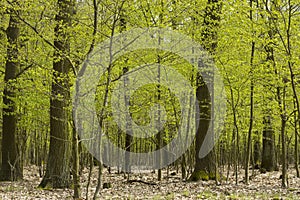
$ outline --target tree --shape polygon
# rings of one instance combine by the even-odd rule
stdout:
[[[267,98],[266,101],[264,117],[263,122],[264,126],[263,133],[263,142],[262,159],[261,168],[262,168],[268,171],[272,171],[275,170],[276,166],[275,153],[275,138],[274,131],[272,127],[272,115],[269,108],[268,104],[272,103],[272,98]],[[271,42],[273,41],[276,34],[276,30],[274,30],[273,21],[272,23],[272,18],[268,17],[267,18],[267,33],[268,41],[271,41],[266,44],[264,48],[266,52],[266,67],[269,68],[273,69],[275,64],[274,51],[274,44]],[[266,0],[265,9],[268,9],[272,10],[273,8],[272,3],[269,8],[269,4]],[[268,90],[268,88],[266,84],[264,89]]]
[[[46,173],[40,185],[43,188],[49,185],[54,188],[62,188],[69,187],[70,181],[70,157],[71,153],[70,146],[71,136],[69,128],[70,113],[69,109],[70,101],[70,80],[69,73],[72,68],[72,64],[69,57],[70,51],[70,41],[68,29],[72,23],[72,17],[74,9],[74,4],[73,0],[58,0],[58,12],[55,17],[56,25],[54,30],[55,34],[54,44],[55,48],[53,64],[53,76],[50,103],[50,140],[49,155],[48,157]]]
[[[198,72],[197,77],[196,96],[199,102],[199,106],[200,112],[195,115],[199,117],[199,123],[195,141],[196,142],[195,149],[195,165],[194,170],[192,174],[189,179],[193,181],[197,181],[201,179],[208,179],[208,177],[212,178],[216,178],[215,160],[214,155],[214,151],[209,152],[204,158],[199,158],[199,152],[204,140],[208,130],[210,122],[212,119],[213,113],[212,102],[210,101],[213,97],[211,98],[209,88],[208,84],[204,83],[202,77]],[[213,55],[217,47],[217,28],[219,24],[220,19],[221,7],[221,1],[217,0],[208,0],[207,5],[205,10],[205,14],[203,24],[204,28],[202,32],[202,43],[205,49]]]
[[[20,33],[19,22],[17,14],[19,14],[19,10],[14,10],[14,7],[9,9],[10,14],[9,23],[6,33],[8,42],[7,51],[7,57],[5,67],[5,74],[4,78],[5,84],[3,99],[3,102],[5,106],[2,113],[3,117],[2,138],[2,160],[1,173],[0,180],[9,181],[15,181],[23,177],[20,159],[20,155],[18,154],[17,143],[17,120],[15,99],[16,95],[15,86],[14,86],[18,71],[20,66],[19,57],[19,41]],[[18,1],[13,1],[11,5],[18,7]]]
[[[253,64],[255,49],[255,41],[252,40],[251,43],[251,47],[250,66],[250,90],[250,111],[249,124],[248,137],[246,153],[245,172],[245,183],[248,184],[249,178],[248,172],[249,168],[250,157],[251,149],[252,131],[253,127],[254,101],[253,102],[254,90],[253,69]],[[249,17],[251,22],[252,24],[253,23],[253,1],[251,0],[250,1],[250,10]],[[252,25],[251,23],[252,29],[253,29],[253,24]]]

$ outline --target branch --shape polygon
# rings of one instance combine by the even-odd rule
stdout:
[[[32,64],[29,65],[22,70],[17,74],[15,78],[17,78],[21,75],[26,71],[32,67],[34,65]]]
[[[158,185],[154,182],[148,182],[141,180],[133,179],[135,180],[128,180],[127,183],[132,183],[136,182],[143,183],[149,185]]]

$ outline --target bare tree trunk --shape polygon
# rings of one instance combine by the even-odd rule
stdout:
[[[81,195],[80,186],[79,166],[79,159],[78,136],[76,130],[74,121],[73,120],[72,127],[72,140],[73,164],[73,171],[72,169],[73,178],[74,196],[73,194],[74,199],[79,199]]]
[[[255,43],[256,42],[252,41],[251,50],[250,67],[251,65],[250,74],[251,78],[250,89],[250,110],[249,125],[248,136],[246,153],[245,172],[245,183],[248,184],[249,180],[249,166],[251,149],[252,141],[252,134],[253,120],[254,104],[253,100],[254,92],[254,87],[253,72],[253,63],[255,48]],[[252,0],[250,0],[250,10],[251,8],[250,15],[250,19],[252,22]]]
[[[7,181],[15,181],[23,178],[23,172],[22,172],[20,156],[18,153],[16,142],[17,136],[17,125],[16,106],[14,100],[16,96],[15,89],[11,84],[16,78],[20,65],[19,60],[18,43],[19,35],[20,37],[19,23],[16,11],[12,10],[10,12],[9,25],[6,31],[8,41],[7,50],[7,57],[5,67],[5,74],[4,79],[5,85],[3,95],[3,100],[4,106],[2,114],[3,119],[2,134],[2,143],[1,147],[2,157],[2,163],[0,176],[0,180]],[[12,5],[18,2],[17,1],[13,1]]]
[[[86,188],[86,200],[90,199],[89,198],[89,188],[91,180],[92,173],[94,165],[94,160],[92,155],[90,153],[89,155],[89,170],[87,183]]]
[[[275,147],[274,149],[275,143],[274,144],[275,139],[274,132],[272,128],[271,117],[269,116],[265,116],[264,121],[263,140],[263,144],[262,159],[261,168],[264,169],[269,172],[275,170],[276,166],[275,157]]]
[[[245,183],[248,184],[249,180],[249,166],[251,150],[252,140],[252,131],[253,123],[254,101],[253,103],[254,89],[253,70],[253,64],[255,49],[255,43],[253,40],[251,43],[251,48],[250,67],[251,67],[250,72],[250,95],[250,110],[249,125],[248,136],[246,153],[245,172]],[[253,24],[253,10],[252,12],[253,6],[253,2],[254,1],[250,0],[250,19]],[[252,32],[253,30],[253,25],[252,27]]]
[[[300,104],[296,88],[295,77],[294,71],[293,69],[293,65],[289,59],[288,62],[288,66],[290,74],[291,83],[293,94],[294,102],[294,106],[296,109],[298,116],[298,117],[299,129],[300,127]],[[293,4],[292,6],[290,0],[288,2],[288,24],[286,34],[287,32],[287,39],[286,52],[288,56],[288,58],[291,58],[292,57],[291,50],[291,43],[290,39],[291,33],[290,34],[292,15]],[[296,159],[295,160],[297,175],[299,178],[298,159],[298,150],[297,143],[298,145],[297,136],[297,122],[296,120],[297,118],[295,118],[295,155]]]
[[[71,133],[69,129],[70,111],[70,87],[69,72],[71,68],[71,64],[68,57],[70,53],[70,44],[68,31],[68,27],[71,27],[71,22],[74,9],[74,4],[73,0],[58,0],[58,4],[59,12],[55,15],[56,26],[54,30],[55,36],[54,42],[55,50],[54,54],[52,87],[50,103],[50,146],[47,164],[46,173],[39,186],[43,188],[49,186],[55,188],[65,188],[70,186],[70,167],[71,145]]]
[[[283,112],[281,122],[281,135],[282,151],[282,161],[282,187],[285,188],[287,187],[287,169],[286,148],[285,132],[286,124],[286,117]]]
[[[117,11],[114,16],[113,15],[111,34],[110,36],[109,47],[109,56],[110,54],[109,60],[109,64],[106,69],[107,69],[107,74],[106,78],[105,83],[104,95],[103,100],[100,111],[99,112],[98,118],[100,127],[103,127],[103,122],[104,122],[106,106],[108,101],[109,89],[111,82],[111,78],[113,63],[113,57],[112,53],[113,43],[113,37],[115,34],[116,29],[117,25],[117,21],[119,20],[117,13]],[[98,177],[96,189],[93,196],[93,199],[96,200],[98,194],[101,188],[102,167],[102,163],[100,162],[99,161]],[[125,1],[123,1],[121,6],[118,9],[122,10],[123,6]],[[99,134],[99,141],[101,141],[101,134]],[[100,145],[96,148],[100,149],[101,148],[101,144],[98,144]],[[93,1],[96,2],[95,0]]]
[[[215,156],[213,150],[208,153],[204,158],[199,158],[199,152],[204,140],[208,130],[210,122],[212,119],[213,111],[211,99],[209,91],[208,85],[204,83],[200,74],[197,74],[197,81],[196,96],[199,102],[199,108],[201,112],[196,114],[199,118],[199,125],[198,129],[196,133],[195,158],[196,163],[192,174],[188,180],[195,181],[201,180],[215,179],[217,175],[214,173],[216,172],[215,165]],[[202,43],[205,49],[213,55],[215,51],[217,46],[217,29],[219,25],[221,9],[221,2],[218,0],[208,0],[207,5],[205,9],[205,14],[203,24],[205,28],[204,29],[201,35],[202,37]],[[212,83],[213,81],[213,77],[211,77]]]
[[[158,54],[157,61],[158,65],[157,70],[157,78],[158,82],[157,87],[157,95],[158,107],[158,111],[157,118],[155,123],[157,127],[158,132],[156,136],[156,140],[157,144],[156,145],[156,149],[158,152],[157,162],[158,172],[158,181],[161,181],[162,177],[162,168],[161,170],[162,155],[160,150],[162,146],[162,138],[163,130],[159,130],[160,122],[161,118],[160,105],[161,95],[160,83],[161,75],[160,66],[161,68],[160,62],[161,64],[161,59],[159,55]],[[160,43],[161,38],[159,36],[159,45]]]
[[[204,180],[209,180],[210,175],[215,173],[214,164],[214,154],[212,151],[207,155],[203,158],[199,158],[199,153],[205,137],[207,133],[209,128],[209,124],[211,120],[211,106],[209,90],[207,85],[203,83],[199,83],[199,86],[197,86],[196,95],[199,102],[199,110],[202,111],[196,115],[199,115],[195,118],[197,119],[201,119],[199,121],[198,129],[196,134],[195,155],[195,161],[196,161],[194,170],[192,174],[189,179],[189,180],[193,181]]]
[[[266,109],[264,118],[263,143],[262,156],[261,169],[264,170],[268,171],[272,171],[276,169],[275,146],[275,137],[274,132],[272,128],[272,117],[269,110],[267,109]],[[274,50],[273,49],[272,44],[268,44],[265,48],[267,54],[267,58],[266,59],[275,66]],[[269,36],[270,39],[274,38],[274,32],[270,27]],[[270,100],[272,99],[266,99],[268,100],[266,101]]]
[[[294,123],[295,139],[294,154],[295,163],[296,175],[299,179],[300,175],[299,170],[299,161],[298,146],[298,131],[297,120],[299,120],[299,114],[297,119],[297,114],[295,111],[294,116]],[[296,107],[295,102],[294,100],[294,108]]]
[[[130,118],[131,118],[130,116],[126,116],[126,129],[125,134],[126,132],[125,141],[125,170],[127,174],[127,180],[129,180],[130,179],[131,167],[130,153],[133,140],[133,136],[132,135],[133,133],[132,126]],[[127,108],[129,109],[130,103],[130,96],[127,94],[131,93],[127,90],[127,87],[129,83],[129,78],[124,74],[129,70],[125,67],[123,68],[124,82],[124,99],[126,107]]]

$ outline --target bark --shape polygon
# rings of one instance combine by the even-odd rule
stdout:
[[[271,120],[272,118],[270,110],[266,109],[265,112],[264,121],[263,140],[263,144],[262,159],[261,168],[263,168],[267,171],[272,171],[276,169],[275,144],[275,139],[274,132],[272,126]],[[265,46],[265,50],[267,55],[266,60],[270,63],[272,63],[268,66],[271,67],[275,68],[275,75],[277,75],[276,67],[275,65],[274,50],[273,45],[275,44],[269,43]],[[273,40],[275,36],[276,32],[276,31],[272,23],[273,18],[268,18],[268,23],[269,28],[268,33],[269,40]],[[282,102],[279,102],[281,98],[280,93],[280,88],[277,88],[277,97],[279,105],[280,107],[281,103]],[[267,10],[272,10],[274,5],[275,4],[272,4],[268,5],[267,1],[265,6]],[[267,101],[271,101],[273,99],[268,97]],[[265,89],[268,90],[267,86]],[[268,107],[268,105],[265,106]]]
[[[115,34],[116,29],[117,25],[116,25],[118,20],[117,15],[116,13],[113,17],[112,26],[109,45],[109,49],[110,55],[109,60],[109,64],[107,67],[107,74],[105,82],[105,86],[103,100],[99,113],[97,119],[98,117],[100,127],[103,127],[103,124],[105,117],[106,106],[108,101],[109,95],[109,87],[111,83],[111,79],[113,63],[113,56],[112,51],[113,37]],[[98,177],[96,189],[94,193],[93,198],[94,200],[96,199],[98,194],[100,191],[101,187],[102,167],[102,163],[100,162],[98,163],[99,167],[98,172]],[[122,9],[123,5],[124,5],[125,1],[122,1],[122,3],[119,9],[123,10]],[[98,136],[99,137],[99,141],[101,141],[102,138],[100,133]],[[97,148],[100,149],[102,148],[100,143]],[[96,0],[95,2],[94,0],[94,6],[95,4]]]
[[[274,171],[276,167],[275,152],[275,138],[274,131],[272,128],[271,121],[271,117],[267,116],[269,117],[265,117],[264,121],[263,140],[263,144],[262,159],[261,168],[263,168],[267,171]]]
[[[70,119],[70,88],[69,72],[71,68],[71,64],[68,58],[70,51],[70,42],[67,28],[71,26],[71,20],[74,8],[73,0],[58,0],[58,5],[59,11],[56,15],[55,20],[57,24],[54,30],[55,35],[54,44],[55,48],[53,66],[53,72],[52,87],[50,103],[50,141],[49,154],[47,164],[46,173],[40,185],[40,187],[66,188],[70,186],[70,166],[71,144],[71,136],[68,123]]]
[[[257,139],[256,138],[254,145],[253,160],[253,169],[257,169],[259,168],[259,164],[261,160],[261,145],[259,140]]]
[[[281,125],[281,134],[282,150],[282,178],[282,187],[285,188],[287,187],[287,167],[286,150],[286,146],[285,142],[286,142],[285,138],[285,134],[286,122],[287,121],[285,116],[286,115],[282,114]]]
[[[125,170],[127,174],[127,179],[129,180],[131,169],[130,155],[132,142],[133,142],[133,138],[132,133],[133,133],[132,128],[131,119],[130,121],[131,116],[126,116],[126,127],[125,146],[125,151],[126,149],[125,156]],[[127,89],[128,83],[129,85],[129,80],[126,76],[125,74],[128,69],[125,67],[123,70],[125,76],[124,81],[124,99],[126,107],[129,109],[130,105],[130,99],[129,92]]]
[[[298,116],[298,120],[299,126],[300,128],[300,119],[299,121],[300,113],[300,104],[296,88],[295,77],[295,75],[293,67],[294,63],[292,63],[289,59],[288,61],[288,66],[290,74],[291,84],[292,89],[293,93],[294,102],[294,106],[296,109]],[[291,51],[291,34],[290,34],[292,15],[292,8],[291,1],[288,1],[289,10],[288,15],[288,19],[287,38],[287,47],[286,51],[289,58],[293,57],[292,56]],[[295,119],[295,161],[297,176],[298,177],[299,177],[298,160],[298,149],[297,144],[298,146],[297,135],[297,126],[296,117]]]
[[[298,145],[298,132],[297,127],[298,129],[297,122],[298,119],[299,121],[299,115],[297,120],[297,113],[295,111],[294,116],[294,132],[295,136],[294,141],[295,139],[294,153],[295,165],[296,175],[299,179],[300,175],[299,170],[298,164],[299,166],[299,160]],[[296,107],[295,102],[294,100],[294,108]]]
[[[130,157],[131,147],[133,140],[133,135],[132,137],[133,130],[132,132],[131,116],[126,116],[126,126],[125,135],[126,133],[125,140],[125,158],[124,156],[125,164],[125,169],[124,169],[127,174],[127,179],[129,180],[130,177],[131,167]],[[130,95],[129,97],[130,92],[131,91],[127,90],[128,85],[130,84],[129,79],[126,74],[127,71],[129,70],[127,66],[125,66],[123,69],[124,83],[123,81],[124,87],[124,101],[127,109],[128,108],[129,110],[130,104]],[[120,31],[121,33],[126,30],[126,19],[125,10],[123,9],[121,9],[120,26]],[[125,65],[128,65],[127,64],[127,58],[125,61]]]
[[[252,132],[253,122],[254,104],[253,99],[254,93],[254,89],[253,70],[253,64],[255,49],[255,43],[253,40],[251,43],[251,48],[250,67],[251,67],[250,72],[251,77],[250,84],[250,110],[249,125],[248,136],[246,153],[245,172],[245,183],[248,184],[249,180],[249,166],[251,150],[252,140]],[[250,0],[250,19],[252,23],[253,21],[253,10],[252,12],[253,6],[252,7],[253,2],[254,1]]]
[[[189,179],[191,181],[214,179],[218,176],[216,174],[215,163],[215,157],[214,150],[210,151],[205,157],[199,159],[199,152],[204,140],[208,130],[211,119],[212,121],[213,112],[211,99],[213,99],[213,94],[210,94],[208,84],[205,84],[200,74],[198,72],[197,77],[197,81],[196,96],[199,102],[200,113],[196,113],[196,118],[200,119],[195,141],[196,142],[195,149],[195,165],[194,170]],[[221,9],[221,2],[218,0],[208,0],[205,10],[205,14],[203,24],[204,28],[201,34],[202,38],[202,44],[206,50],[212,54],[215,52],[217,45],[217,29],[219,25]],[[213,86],[213,77],[212,75],[210,84]]]
[[[18,152],[16,141],[17,137],[17,125],[16,106],[14,100],[16,96],[15,89],[13,85],[17,75],[19,68],[20,64],[18,58],[18,41],[20,34],[18,17],[17,17],[15,12],[11,10],[8,29],[7,27],[6,33],[8,41],[7,52],[7,58],[5,66],[5,74],[4,79],[5,85],[3,93],[3,100],[4,106],[2,114],[3,119],[2,134],[2,143],[1,147],[2,157],[2,163],[0,176],[0,180],[7,181],[15,181],[22,178],[23,174],[20,161],[20,156]]]
[[[80,184],[79,167],[79,148],[78,137],[75,126],[74,120],[73,119],[72,130],[72,144],[73,162],[73,168],[72,172],[73,178],[74,196],[73,194],[74,199],[76,199],[80,198],[81,194],[80,188]]]
[[[161,76],[160,67],[161,59],[159,55],[158,54],[157,61],[158,65],[157,70],[157,80],[158,78],[157,93],[158,109],[158,119],[155,119],[156,121],[157,130],[159,130],[159,124],[161,119],[160,119],[161,117],[159,101],[161,100],[161,93],[160,84],[159,86]],[[157,158],[158,176],[158,181],[161,181],[162,177],[161,162],[162,156],[160,150],[162,146],[162,137],[163,131],[158,131],[157,135],[156,136],[156,143],[157,141],[156,150],[160,151],[159,152]],[[159,36],[159,44],[161,39]]]
[[[195,161],[196,161],[194,170],[189,180],[193,181],[204,180],[209,180],[209,176],[210,174],[214,174],[215,170],[214,167],[214,155],[212,151],[207,155],[203,158],[199,158],[199,152],[203,143],[205,137],[208,131],[210,122],[211,120],[211,107],[210,96],[208,88],[206,84],[202,83],[201,85],[197,87],[196,94],[197,97],[200,105],[199,106],[200,112],[198,115],[200,120],[199,121],[199,126],[196,134],[195,157]]]
[[[250,90],[250,109],[249,126],[247,144],[246,155],[245,172],[245,183],[248,184],[249,178],[249,166],[251,150],[252,140],[252,134],[253,122],[254,104],[253,100],[254,92],[254,84],[253,77],[251,77]],[[254,42],[252,42],[252,46],[251,61],[251,68],[253,64],[254,50]],[[252,68],[251,70],[251,75],[252,73]]]
[[[287,117],[286,110],[286,98],[285,100],[286,92],[286,84],[284,81],[283,93],[281,97],[281,88],[279,87],[278,86],[276,90],[277,92],[277,97],[278,105],[280,110],[281,124],[280,136],[281,142],[282,152],[281,156],[282,168],[282,173],[281,177],[282,181],[282,188],[286,188],[287,186],[287,174],[286,155],[286,138],[285,140],[286,134],[285,136],[286,128]],[[277,69],[276,71],[275,69],[275,74],[278,75]]]

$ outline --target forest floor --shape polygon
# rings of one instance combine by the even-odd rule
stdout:
[[[145,172],[134,173],[130,175],[130,180],[136,180],[136,182],[127,182],[123,175],[114,173],[109,174],[104,168],[102,183],[108,182],[112,184],[110,189],[102,189],[98,199],[175,199],[300,199],[300,179],[295,176],[295,170],[289,172],[289,189],[281,189],[280,171],[262,174],[255,170],[255,175],[247,186],[242,182],[244,173],[241,169],[239,173],[239,182],[237,186],[235,183],[235,179],[232,172],[230,172],[228,181],[224,180],[217,186],[215,181],[185,182],[181,181],[180,174],[170,175],[167,179],[165,170],[163,171],[164,179],[158,183],[157,178],[157,173]],[[38,173],[38,168],[34,166],[24,168],[24,180],[16,182],[0,182],[0,200],[13,199],[52,199],[58,199],[62,200],[67,199],[72,199],[73,189],[40,189],[36,187],[40,184],[41,179]],[[89,189],[89,200],[93,196],[97,182],[97,170],[94,170]],[[86,188],[88,173],[87,168],[81,177],[82,197],[86,197]]]

